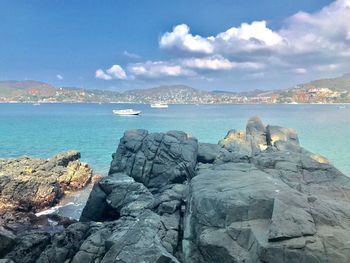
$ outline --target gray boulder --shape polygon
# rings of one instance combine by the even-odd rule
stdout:
[[[159,188],[172,183],[182,183],[193,177],[196,163],[198,148],[197,140],[183,132],[177,131],[172,131],[165,133],[160,133],[148,134],[148,132],[143,130],[130,130],[126,132],[121,140],[116,153],[114,154],[109,174],[123,172],[134,178],[136,182],[142,183],[149,188]]]
[[[255,119],[247,125],[247,140],[252,146],[253,153],[250,159],[250,163],[234,162],[215,163],[197,170],[198,174],[190,181],[187,210],[185,215],[183,247],[185,262],[344,262],[348,262],[350,255],[350,244],[345,240],[350,231],[350,210],[347,194],[350,188],[350,179],[338,171],[323,157],[312,153],[300,147],[295,130],[272,126],[265,127],[260,121]]]
[[[220,150],[222,149],[219,145],[215,144],[205,143],[199,143],[198,146],[198,150],[197,161],[203,163],[213,163],[220,155]]]

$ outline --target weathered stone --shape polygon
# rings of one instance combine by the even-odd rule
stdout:
[[[92,174],[92,169],[86,164],[81,163],[78,159],[80,158],[80,153],[75,151],[70,151],[59,154],[48,160],[39,159],[27,157],[0,159],[0,208],[5,209],[20,209],[28,211],[36,211],[40,209],[52,206],[63,196],[64,189],[75,190],[79,189],[87,185],[90,181]]]
[[[194,175],[198,149],[197,140],[183,132],[175,131],[171,131],[164,134],[162,133],[149,134],[143,130],[131,130],[126,132],[120,142],[117,152],[113,155],[113,159],[109,174],[124,172],[135,179],[135,181],[143,183],[147,188],[159,188],[172,183],[181,183],[192,178]]]
[[[8,241],[0,243],[0,253],[6,254],[4,263],[34,262],[88,263],[175,262],[193,263],[232,262],[284,262],[288,263],[311,262],[348,263],[350,256],[350,207],[349,203],[350,189],[350,179],[333,167],[324,157],[316,155],[300,147],[295,130],[274,126],[266,126],[257,118],[251,118],[244,133],[232,131],[217,145],[201,144],[197,153],[197,141],[182,132],[157,133],[151,134],[143,130],[132,130],[125,133],[113,158],[109,175],[95,184],[80,220],[96,222],[74,223],[61,232],[48,234],[35,232],[19,235],[15,238],[9,233],[0,230],[0,238]],[[55,167],[56,172],[62,176],[67,170]],[[46,162],[42,161],[32,168],[36,171]]]
[[[199,143],[198,148],[198,152],[197,161],[203,163],[213,163],[217,157],[219,157],[221,148],[219,145],[206,143]]]
[[[11,250],[15,243],[15,239],[16,237],[11,231],[4,229],[1,225],[0,228],[0,257],[1,257],[7,254]]]

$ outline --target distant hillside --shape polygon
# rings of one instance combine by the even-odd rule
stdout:
[[[145,89],[138,89],[122,92],[99,90],[84,89],[71,87],[63,87],[57,88],[49,84],[42,82],[29,80],[27,81],[0,81],[0,102],[105,102],[144,103],[163,102],[171,104],[175,103],[272,103],[319,103],[350,102],[350,72],[340,77],[335,78],[315,80],[289,89],[273,90],[250,90],[243,92],[232,92],[219,90],[209,91],[205,91],[182,85],[168,85]]]
[[[29,96],[29,97],[37,95],[51,96],[55,94],[56,90],[56,88],[46,83],[37,81],[30,80],[26,80],[24,81],[0,81],[0,97],[9,98],[25,96]]]
[[[340,77],[335,78],[323,79],[316,80],[303,84],[299,85],[300,87],[307,88],[328,88],[332,90],[341,92],[344,91],[350,91],[350,73],[347,73]]]

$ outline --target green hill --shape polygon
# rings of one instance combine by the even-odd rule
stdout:
[[[305,88],[328,88],[335,91],[341,92],[346,91],[350,91],[350,73],[347,73],[340,77],[335,78],[323,79],[315,80],[298,86]]]

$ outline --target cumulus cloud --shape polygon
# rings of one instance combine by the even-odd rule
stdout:
[[[250,51],[273,48],[283,44],[283,38],[277,33],[268,28],[265,21],[255,21],[250,24],[246,23],[242,23],[239,27],[232,27],[225,31],[215,36],[204,37],[197,35],[193,36],[190,32],[189,26],[185,24],[178,25],[174,27],[172,32],[166,32],[161,38],[159,44],[161,48],[174,49],[178,49],[189,52],[193,52],[209,54],[219,53],[232,53],[244,50],[246,51]]]
[[[59,74],[57,74],[56,77],[57,79],[62,80],[63,80],[63,76]]]
[[[213,70],[229,70],[235,67],[235,64],[227,59],[222,57],[207,57],[205,58],[191,58],[185,59],[181,61],[181,64],[186,67],[198,69]]]
[[[126,79],[126,77],[127,77],[125,72],[122,68],[121,66],[116,64],[117,65],[113,65],[111,68],[107,69],[107,73],[114,78],[119,79]]]
[[[104,70],[100,69],[96,71],[96,77],[107,80],[114,79],[123,79],[181,77],[203,80],[214,77],[217,81],[217,76],[224,77],[237,76],[247,80],[254,80],[271,78],[285,74],[294,74],[296,79],[303,79],[307,76],[317,76],[329,72],[333,73],[350,70],[350,0],[338,0],[313,13],[299,12],[292,16],[285,19],[279,28],[272,29],[268,22],[264,20],[236,25],[216,34],[204,36],[193,33],[188,25],[184,24],[175,25],[169,32],[165,32],[159,39],[159,47],[164,50],[176,51],[176,58],[172,56],[173,52],[169,52],[170,60],[147,61],[136,63],[129,63],[125,70],[118,65],[113,65],[110,69]],[[124,50],[124,55],[130,58],[141,58],[137,55]],[[286,82],[286,77],[281,77]]]
[[[182,59],[177,62],[186,67],[195,69],[208,70],[216,71],[225,70],[240,69],[255,70],[263,68],[264,66],[263,64],[254,62],[234,62],[227,59],[221,56],[211,56],[213,57],[193,58]]]
[[[111,76],[105,73],[102,69],[98,69],[97,71],[96,69],[95,76],[96,78],[106,80],[111,80],[112,78]]]
[[[159,43],[161,48],[171,48],[175,47],[179,49],[184,51],[195,52],[210,54],[212,53],[214,48],[212,45],[210,40],[202,37],[198,35],[191,35],[189,27],[185,24],[181,24],[174,27],[172,32],[166,32],[161,38]]]
[[[187,69],[178,64],[174,63],[175,62],[159,61],[146,61],[148,62],[134,64],[129,67],[129,71],[133,74],[137,76],[141,76],[150,78],[169,77],[187,76],[191,76],[195,75],[195,72]]]
[[[276,67],[290,67],[290,70],[296,74],[308,74],[308,67],[319,70],[326,67],[333,71],[335,67],[323,66],[341,63],[350,66],[350,0],[338,0],[314,13],[299,12],[286,19],[279,30],[272,30],[265,21],[254,21],[250,23],[243,23],[237,27],[232,27],[216,35],[208,36],[193,35],[188,25],[184,24],[175,26],[171,32],[167,32],[160,38],[159,47],[166,49],[173,49],[184,52],[184,55],[192,53],[223,57],[225,59],[209,61],[199,58],[193,61],[187,62],[188,66],[199,68],[212,68],[233,69],[238,67],[226,59],[235,58],[242,62],[254,61],[260,64],[264,64]],[[319,64],[319,69],[315,65]]]
[[[294,73],[299,74],[306,74],[307,72],[308,71],[304,68],[296,68],[292,70]]]
[[[118,79],[123,80],[127,78],[126,72],[123,69],[120,65],[114,64],[116,65],[112,65],[109,69],[107,69],[105,73],[105,71],[101,69],[96,70],[95,75],[96,78],[106,80]]]

